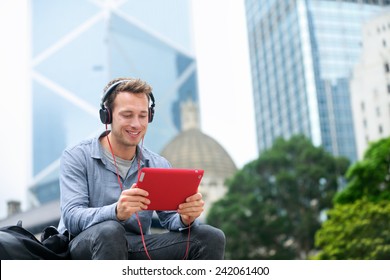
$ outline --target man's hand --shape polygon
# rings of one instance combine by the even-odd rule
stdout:
[[[150,205],[150,200],[146,198],[148,196],[148,192],[142,189],[136,187],[136,184],[133,184],[131,188],[123,191],[122,192],[118,200],[116,208],[116,215],[119,220],[123,221],[129,218],[136,212],[143,210],[147,210],[149,203]]]
[[[180,214],[182,222],[188,226],[189,225],[197,218],[201,215],[204,210],[204,202],[202,199],[202,195],[201,193],[197,193],[187,198],[185,203],[180,204],[179,206],[178,213]]]

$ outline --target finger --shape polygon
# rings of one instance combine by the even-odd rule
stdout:
[[[122,194],[128,196],[137,196],[137,195],[146,197],[147,196],[150,194],[146,191],[142,189],[135,187],[133,187],[134,185],[129,189],[125,189],[127,190],[122,191]]]
[[[117,217],[118,219],[123,221],[129,218],[136,212],[149,209],[147,208],[149,207],[141,202],[129,202],[121,203],[119,202],[117,206]]]
[[[142,210],[146,210],[148,207],[149,206],[145,204],[140,202],[134,202],[130,205],[128,205],[128,209],[132,212],[134,212]]]
[[[203,200],[195,200],[197,201],[187,202],[183,203],[179,205],[179,209],[183,209],[193,207],[203,207],[205,203],[204,202]]]
[[[182,211],[182,210],[178,212],[179,214],[184,215],[195,217],[199,216],[203,211],[202,209],[196,210],[198,209],[194,209],[194,210],[191,211],[191,210]]]
[[[191,196],[186,199],[186,202],[190,202],[200,200],[202,199],[202,195],[201,193],[197,193]]]
[[[129,203],[126,203],[122,205],[121,204],[121,209],[123,212],[131,214],[138,211],[142,210],[146,210],[148,207],[147,205],[142,203],[143,202],[133,202]]]
[[[202,206],[196,206],[194,207],[189,207],[181,209],[178,209],[178,213],[180,214],[192,216],[196,215],[200,215],[204,210]]]
[[[119,203],[128,203],[126,204],[142,203],[148,205],[150,204],[150,200],[147,198],[143,196],[135,195],[121,195],[119,199]]]

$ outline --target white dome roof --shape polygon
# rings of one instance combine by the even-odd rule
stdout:
[[[180,168],[191,168],[204,169],[207,177],[221,178],[225,179],[232,176],[236,171],[237,169],[232,159],[226,151],[217,141],[203,133],[199,129],[193,128],[180,133],[169,143],[165,147],[160,154],[168,159],[171,163],[173,167]]]

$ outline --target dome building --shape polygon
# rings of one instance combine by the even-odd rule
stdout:
[[[203,169],[205,172],[200,187],[200,191],[204,197],[205,205],[205,210],[201,218],[205,220],[208,210],[213,203],[224,196],[226,192],[225,180],[233,175],[237,169],[231,157],[226,151],[216,140],[200,131],[198,108],[191,100],[181,104],[182,132],[170,141],[162,150],[161,155],[168,159],[174,168],[192,168]]]

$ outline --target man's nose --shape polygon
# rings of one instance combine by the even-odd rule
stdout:
[[[131,121],[130,125],[133,127],[137,127],[141,126],[141,121],[139,117],[135,117],[131,119]]]

